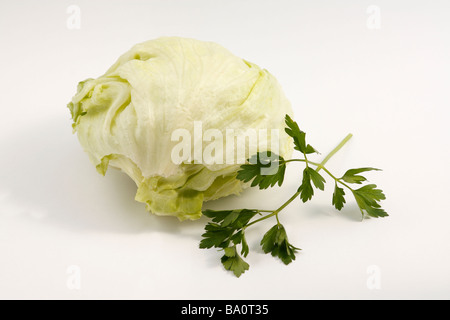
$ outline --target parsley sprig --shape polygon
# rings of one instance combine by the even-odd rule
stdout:
[[[361,185],[367,182],[367,178],[360,174],[371,171],[380,171],[380,169],[369,167],[358,168],[348,170],[339,178],[328,170],[324,165],[352,138],[351,133],[319,163],[310,160],[309,155],[318,153],[315,148],[306,142],[306,133],[301,130],[296,122],[286,114],[285,121],[286,125],[285,132],[294,140],[294,149],[301,153],[302,158],[286,160],[272,152],[260,152],[250,158],[247,164],[242,165],[236,177],[243,182],[251,182],[251,187],[257,187],[263,189],[283,184],[287,164],[291,162],[302,162],[306,165],[302,175],[301,183],[295,193],[281,206],[275,210],[246,209],[226,210],[206,210],[202,213],[212,220],[205,227],[205,232],[200,243],[200,248],[216,248],[224,252],[221,261],[226,270],[232,271],[237,278],[249,269],[249,265],[243,258],[247,257],[250,251],[245,235],[249,227],[264,220],[274,217],[277,223],[265,233],[260,243],[263,252],[279,259],[286,265],[291,263],[300,249],[292,245],[289,241],[285,227],[280,223],[279,214],[284,209],[292,202],[298,198],[304,203],[312,199],[316,190],[324,191],[326,180],[320,171],[325,172],[334,182],[334,190],[331,203],[338,211],[342,210],[346,203],[346,190],[353,196],[363,217],[370,217],[377,218],[389,216],[381,206],[380,201],[387,199],[382,191],[374,184],[367,184],[357,188],[352,185]]]

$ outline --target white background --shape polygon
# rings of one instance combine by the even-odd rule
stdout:
[[[450,49],[450,4],[449,0],[267,1],[256,0],[134,1],[2,1],[0,8],[0,299],[59,299],[450,299],[449,129]],[[262,253],[258,245],[263,233],[275,223],[271,220],[248,231],[250,270],[238,279],[224,270],[219,261],[221,254],[213,250],[199,250],[198,245],[206,219],[181,223],[176,219],[151,216],[134,198],[136,187],[126,175],[111,169],[105,177],[98,175],[71,130],[70,114],[66,106],[75,92],[78,81],[103,74],[116,58],[138,42],[169,35],[184,36],[220,43],[234,53],[267,69],[278,78],[295,110],[295,118],[308,134],[309,142],[325,155],[350,131],[355,137],[329,164],[330,169],[338,174],[349,168],[365,166],[381,167],[384,171],[370,174],[370,180],[378,184],[389,197],[383,204],[390,218],[360,221],[360,214],[353,201],[340,213],[331,207],[332,183],[310,203],[293,202],[280,217],[293,244],[304,249],[289,267]],[[232,197],[207,204],[208,208],[276,208],[297,189],[301,167],[294,165],[288,169],[288,179],[282,187],[265,191],[249,190],[240,197]],[[69,5],[77,5],[81,11],[79,29],[68,29]],[[380,29],[373,28],[371,4],[381,11]],[[70,281],[79,272],[80,288],[73,288]],[[374,275],[378,276],[380,287],[367,286]]]

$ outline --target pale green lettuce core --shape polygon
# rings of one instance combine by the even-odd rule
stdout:
[[[165,37],[135,45],[131,50],[122,55],[104,75],[96,79],[88,79],[79,83],[77,93],[68,105],[73,119],[73,128],[77,133],[80,142],[99,172],[104,175],[109,167],[119,168],[134,180],[137,186],[136,200],[145,203],[148,210],[159,215],[171,215],[183,220],[200,218],[203,202],[239,193],[247,186],[235,178],[239,164],[175,164],[171,158],[171,151],[178,141],[171,141],[171,134],[178,129],[186,129],[193,134],[194,121],[202,122],[203,130],[220,129],[225,137],[226,129],[241,133],[249,128],[256,129],[279,129],[279,154],[288,159],[292,152],[292,142],[284,131],[284,114],[292,115],[291,107],[276,79],[267,71],[234,55],[218,44],[176,37]],[[265,141],[258,140],[257,151],[266,151],[270,145],[270,134]],[[224,146],[224,159],[228,152],[236,152],[236,148],[227,150]],[[203,142],[203,149],[209,144]]]

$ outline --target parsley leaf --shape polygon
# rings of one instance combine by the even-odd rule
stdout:
[[[237,252],[237,245],[241,244],[241,253],[245,258],[249,252],[249,247],[245,237],[244,228],[249,222],[259,211],[254,210],[243,209],[239,210],[224,210],[220,211],[206,210],[202,213],[213,220],[205,226],[205,233],[201,235],[203,238],[200,243],[200,248],[207,249],[214,247],[225,250],[225,254],[221,260],[224,266],[228,270],[233,271],[238,278],[243,272],[249,268],[248,264],[241,258]]]
[[[324,187],[325,180],[317,171],[309,167],[307,169],[309,173],[311,179],[315,187],[323,191],[325,186]]]
[[[389,216],[385,210],[381,208],[367,207],[365,209],[369,216],[373,217],[374,218],[381,218]]]
[[[298,124],[294,121],[292,119],[289,115],[286,115],[285,120],[286,125],[285,132],[290,136],[293,138],[295,147],[293,148],[305,154],[319,153],[309,144],[307,146],[306,141],[306,133],[300,130]]]
[[[311,199],[314,194],[314,190],[312,187],[311,182],[311,178],[307,167],[303,172],[303,176],[302,183],[298,189],[299,194],[300,192],[300,197],[301,199],[304,203]]]
[[[205,227],[206,232],[202,234],[203,238],[200,243],[200,248],[204,249],[213,247],[220,248],[227,248],[231,242],[238,244],[243,240],[243,236],[239,238],[240,237],[233,236],[240,231],[243,227],[247,225],[251,218],[256,215],[259,211],[244,209],[239,210],[226,210],[222,211],[206,210],[202,213],[207,217],[212,218],[212,222],[208,223]]]
[[[363,172],[370,171],[381,171],[380,169],[372,168],[369,167],[365,168],[351,169],[346,172],[341,179],[348,183],[351,183],[360,184],[368,179],[358,174]]]
[[[241,254],[246,258],[249,252],[249,247],[245,237],[245,233],[244,230],[241,230],[235,234],[231,237],[231,241],[236,245],[241,244]]]
[[[346,202],[344,197],[345,195],[344,189],[339,187],[338,186],[336,181],[335,185],[335,189],[333,195],[332,203],[335,207],[336,209],[340,211],[344,206],[344,205]]]
[[[313,198],[314,192],[311,182],[313,183],[315,187],[321,190],[324,190],[324,185],[325,179],[315,170],[309,167],[306,167],[303,172],[303,176],[302,183],[298,189],[298,192],[300,192],[300,198],[304,203]]]
[[[270,252],[272,256],[280,258],[283,263],[287,265],[296,259],[295,254],[300,249],[295,247],[288,242],[288,238],[284,226],[280,224],[274,226],[266,233],[261,241],[261,245],[263,250],[266,254]]]
[[[244,227],[258,212],[257,210],[241,209],[237,210],[221,210],[223,211],[207,210],[203,211],[203,215],[212,219],[213,222],[219,223],[221,227],[229,227],[233,229],[239,229]]]
[[[364,199],[365,202],[372,206],[373,206],[378,202],[382,200],[385,200],[386,198],[382,190],[378,189],[375,189],[378,187],[374,184],[370,184],[355,190],[354,191],[354,192]]]
[[[224,255],[221,259],[221,261],[226,270],[232,271],[236,277],[240,277],[246,270],[249,270],[249,264],[242,259],[237,252],[236,246],[232,246],[234,247],[229,247],[224,249],[225,254]]]
[[[203,238],[200,243],[200,249],[208,249],[213,247],[220,248],[224,248],[229,246],[230,239],[234,232],[234,229],[230,228],[224,228],[218,224],[212,223],[208,223],[205,227],[205,233],[201,235]]]
[[[281,186],[284,180],[286,165],[283,158],[269,151],[267,152],[260,152],[249,159],[249,164],[243,164],[237,174],[236,178],[244,182],[248,182],[253,179],[251,187],[259,186],[260,189],[266,189],[275,185]]]
[[[382,209],[378,202],[386,199],[386,198],[382,190],[376,188],[378,187],[374,184],[370,184],[360,188],[356,190],[352,190],[353,194],[360,209],[364,216],[364,211],[370,216],[376,218],[389,216],[384,209]]]

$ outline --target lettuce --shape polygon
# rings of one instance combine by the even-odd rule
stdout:
[[[225,137],[229,129],[236,134],[234,138],[245,137],[246,129],[261,130],[279,130],[279,155],[289,159],[293,149],[292,142],[284,131],[284,115],[293,113],[290,104],[276,79],[267,71],[234,55],[220,45],[214,43],[176,37],[164,37],[135,45],[114,63],[105,74],[95,79],[91,78],[79,83],[76,94],[68,105],[73,119],[72,128],[77,134],[80,143],[99,173],[105,175],[109,167],[120,169],[137,184],[136,200],[146,204],[146,208],[154,214],[175,216],[182,220],[199,218],[202,214],[202,205],[206,201],[240,193],[248,185],[236,179],[239,163],[226,161],[213,163],[195,161],[195,155],[187,157],[182,163],[173,162],[172,153],[175,146],[181,142],[173,139],[172,132],[181,129],[193,134],[194,140],[188,147],[193,155],[200,149],[200,154],[206,150],[210,142],[201,141],[200,148],[195,130],[195,123],[201,123],[204,132],[211,129],[219,130]],[[246,157],[252,148],[261,151],[269,150],[272,137],[269,133],[266,137],[246,146]],[[227,147],[224,141],[219,141],[224,157],[234,158],[237,146]]]

